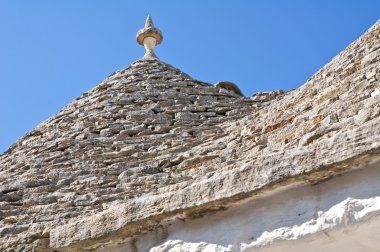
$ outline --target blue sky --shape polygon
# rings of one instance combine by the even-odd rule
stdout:
[[[380,18],[380,0],[315,0],[207,1],[203,0],[193,1],[140,1],[94,0],[36,1],[0,0],[0,153],[40,123],[56,113],[71,101],[100,82],[113,72],[126,67],[143,56],[145,50],[135,42],[136,31],[144,25],[146,16],[150,13],[156,26],[163,31],[164,42],[156,48],[156,53],[162,60],[179,68],[194,78],[213,84],[222,80],[234,81],[248,97],[256,91],[287,90],[298,87],[365,31]]]

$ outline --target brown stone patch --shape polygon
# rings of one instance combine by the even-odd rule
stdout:
[[[291,102],[281,105],[283,106],[279,109],[284,111],[287,110],[293,107],[298,104],[301,104],[305,99],[314,97],[317,93],[317,91],[316,90],[312,90],[309,92],[305,92],[301,94],[299,98],[293,100],[295,101]]]
[[[179,171],[181,171],[188,170],[196,168],[200,166],[200,163],[196,163],[198,164],[194,164],[192,165],[186,166],[179,168],[176,169]]]
[[[313,124],[319,124],[322,120],[323,119],[322,115],[318,115],[314,117],[310,120],[312,120]]]
[[[326,101],[336,97],[338,97],[344,93],[343,89],[341,88],[337,88],[332,90],[331,90],[322,95],[317,99],[314,102],[314,104],[319,105]]]
[[[294,117],[290,117],[290,118],[284,120],[278,123],[271,125],[267,126],[265,129],[265,133],[268,133],[283,127],[288,124],[289,124],[293,122]]]
[[[319,115],[315,116],[309,120],[303,123],[302,125],[303,129],[304,127],[305,129],[310,128],[315,125],[320,123],[323,119],[324,117],[322,115]]]

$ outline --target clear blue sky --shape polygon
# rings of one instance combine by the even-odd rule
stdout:
[[[380,16],[380,0],[318,0],[204,1],[166,1],[66,0],[62,1],[40,0],[29,1],[0,0],[0,153],[40,123],[56,113],[71,101],[100,82],[113,72],[126,67],[143,56],[145,50],[135,42],[136,31],[144,25],[146,16],[150,13],[156,26],[162,30],[164,37],[163,44],[156,48],[156,54],[163,60],[179,68],[194,78],[213,84],[223,79],[237,83],[247,97],[257,91],[286,90],[298,87],[342,50],[367,30]]]

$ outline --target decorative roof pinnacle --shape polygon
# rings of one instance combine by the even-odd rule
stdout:
[[[161,44],[162,40],[163,40],[163,36],[160,30],[154,26],[153,22],[149,14],[146,20],[144,28],[140,29],[137,34],[136,36],[137,42],[145,47],[146,51],[144,58],[157,58],[157,57],[154,52],[154,47],[157,45]]]

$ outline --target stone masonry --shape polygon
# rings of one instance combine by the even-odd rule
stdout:
[[[233,92],[226,93],[209,84],[193,80],[187,75],[167,64],[156,59],[144,59],[134,63],[126,69],[115,73],[93,89],[79,97],[51,119],[47,120],[13,145],[1,158],[0,217],[3,224],[0,233],[6,247],[16,245],[23,234],[25,244],[31,243],[33,240],[47,237],[50,228],[64,224],[73,217],[82,216],[91,216],[118,202],[123,202],[157,190],[163,186],[180,183],[190,179],[189,170],[198,164],[210,161],[219,156],[208,154],[224,146],[216,146],[198,153],[184,152],[213,139],[224,131],[218,125],[228,120],[236,120],[252,110],[250,98],[242,98]]]
[[[103,247],[123,242],[125,238],[162,226],[163,221],[174,217],[193,218],[207,212],[222,209],[239,200],[276,187],[302,180],[315,183],[345,171],[364,162],[371,162],[380,155],[380,20],[374,26],[337,56],[299,88],[286,93],[258,94],[267,98],[252,99],[240,96],[233,91],[195,80],[179,70],[155,58],[144,58],[117,72],[69,104],[56,115],[42,123],[9,148],[0,158],[0,251],[78,251]]]

